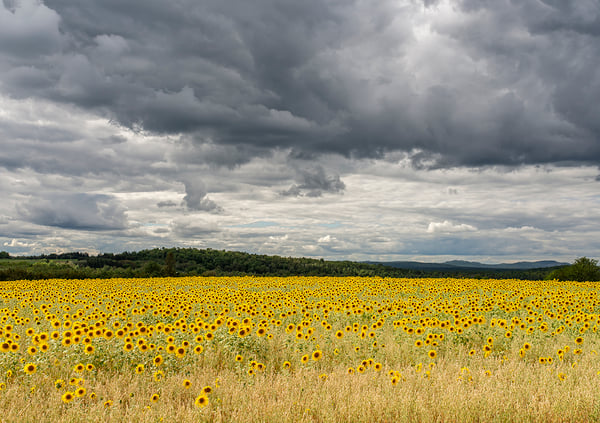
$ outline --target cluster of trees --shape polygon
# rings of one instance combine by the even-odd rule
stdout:
[[[3,252],[0,257],[7,260],[0,261],[0,280],[43,279],[57,278],[72,279],[124,277],[122,278],[176,276],[239,276],[243,275],[284,276],[302,275],[307,276],[370,276],[393,277],[457,277],[480,278],[507,278],[537,280],[544,279],[577,280],[600,280],[600,271],[596,261],[585,258],[578,259],[572,266],[553,268],[518,270],[478,269],[442,270],[425,270],[403,269],[377,264],[346,261],[326,261],[321,259],[298,258],[262,255],[207,249],[177,248],[161,248],[135,252],[107,253],[94,256],[77,252],[14,258]]]
[[[571,265],[556,269],[549,273],[546,279],[550,279],[578,281],[600,281],[600,268],[598,265],[598,260],[591,259],[586,257],[582,257],[575,260],[575,262]]]

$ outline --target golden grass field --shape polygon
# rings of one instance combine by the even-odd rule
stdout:
[[[0,421],[19,422],[137,421],[142,422],[348,422],[404,421],[551,422],[600,420],[600,345],[598,334],[600,303],[596,284],[543,281],[435,279],[328,278],[299,277],[281,278],[193,278],[21,281],[0,283]]]

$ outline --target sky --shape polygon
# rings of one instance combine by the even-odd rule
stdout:
[[[600,256],[600,3],[596,0],[300,0],[100,0],[1,0],[0,13],[0,249],[18,255],[79,251],[91,253],[131,251],[157,247],[195,247],[342,260],[416,260],[436,262],[463,259],[492,263],[548,259],[570,261],[581,256]]]

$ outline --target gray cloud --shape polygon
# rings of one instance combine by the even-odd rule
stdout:
[[[186,194],[184,197],[184,202],[187,208],[191,210],[217,212],[221,211],[221,208],[213,201],[208,198],[206,189],[204,184],[200,179],[188,177],[184,181]]]
[[[108,2],[49,0],[40,4],[29,0],[1,10],[0,39],[4,48],[2,88],[16,97],[40,97],[73,104],[108,117],[127,127],[164,134],[188,134],[196,143],[240,147],[248,153],[229,160],[240,163],[275,148],[290,148],[305,154],[335,153],[355,157],[379,157],[387,151],[419,152],[417,163],[439,166],[539,163],[596,163],[600,162],[599,123],[600,75],[595,71],[600,63],[598,10],[596,2],[534,2],[455,1],[453,8],[442,2],[409,3],[402,8],[390,0],[371,4],[313,0],[296,4],[262,0],[254,3],[209,1],[164,3],[156,1]]]
[[[12,252],[119,251],[170,245],[227,248],[274,254],[322,256],[332,258],[463,257],[471,255],[541,258],[552,253],[566,260],[597,247],[597,189],[600,142],[598,10],[597,1],[498,1],[448,0],[355,2],[335,0],[224,2],[209,0],[133,1],[2,0],[0,10],[0,243]],[[254,227],[251,222],[278,222],[269,228]]]
[[[66,194],[56,193],[40,198],[34,198],[22,204],[19,208],[20,215],[25,220],[40,225],[79,230],[94,231],[124,229],[128,226],[124,208],[112,196],[87,194]]]
[[[287,196],[299,196],[318,197],[325,193],[341,193],[345,188],[345,183],[341,180],[339,175],[327,175],[324,168],[320,166],[307,169],[298,169],[297,183],[292,185],[289,189],[282,191],[282,195]]]
[[[179,237],[188,239],[191,238],[203,238],[210,237],[212,238],[221,231],[218,226],[205,220],[194,218],[195,219],[184,217],[173,220],[170,226],[170,230]]]
[[[172,201],[161,201],[157,203],[157,207],[161,208],[166,207],[176,207],[177,205],[178,204]]]

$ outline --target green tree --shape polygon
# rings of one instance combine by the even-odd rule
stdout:
[[[580,281],[600,281],[600,267],[597,266],[598,260],[590,259],[586,257],[582,257],[577,259],[576,259],[573,265],[571,265],[571,271],[573,276],[573,280]]]
[[[175,276],[176,272],[175,265],[176,264],[175,257],[172,251],[168,251],[165,260],[165,275],[168,276]]]
[[[592,259],[585,257],[577,258],[572,265],[555,270],[548,275],[547,279],[557,279],[562,281],[566,280],[579,281],[600,281],[600,267],[597,266],[598,260]]]

